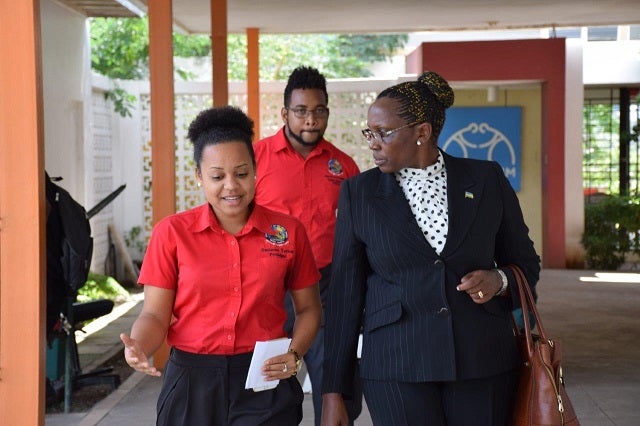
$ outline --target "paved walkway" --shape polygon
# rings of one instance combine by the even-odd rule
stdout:
[[[541,277],[538,306],[548,333],[564,343],[564,373],[567,389],[580,420],[583,426],[640,426],[640,273],[595,273],[591,271],[561,270],[543,270]],[[114,392],[86,413],[54,414],[46,415],[46,424],[53,426],[81,425],[90,426],[153,425],[155,421],[155,403],[161,384],[159,379],[135,373]],[[128,330],[142,303],[138,303],[108,326],[90,335],[79,345],[81,357],[94,358],[94,365],[101,357],[106,359],[121,348],[118,333]],[[307,395],[303,406],[304,414],[303,426],[313,426],[313,413],[310,395]],[[356,422],[357,426],[372,425],[371,420],[366,410]]]

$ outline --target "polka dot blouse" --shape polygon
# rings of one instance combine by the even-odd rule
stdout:
[[[446,171],[442,154],[440,152],[436,163],[423,169],[405,168],[395,173],[396,179],[401,187],[415,218],[427,241],[434,249],[438,255],[441,253],[446,241],[448,230],[448,211],[446,177]]]

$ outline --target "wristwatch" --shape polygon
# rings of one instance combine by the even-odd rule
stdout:
[[[297,374],[301,369],[302,365],[302,361],[300,356],[295,349],[291,348],[289,348],[288,352],[292,353],[294,355],[296,364],[296,369],[294,373],[293,372],[293,376],[297,375]]]
[[[501,270],[501,269],[497,268],[493,270],[496,271],[500,277],[502,284],[501,288],[496,292],[495,296],[501,296],[506,292],[508,285],[508,280],[505,273]]]

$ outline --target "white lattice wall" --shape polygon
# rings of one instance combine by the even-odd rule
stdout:
[[[114,140],[112,128],[113,110],[110,104],[105,100],[103,90],[93,89],[91,101],[91,131],[92,137],[91,144],[86,147],[90,158],[88,162],[89,168],[86,176],[90,179],[87,183],[87,203],[85,207],[88,211],[111,193],[114,189],[114,160]],[[94,239],[94,247],[91,270],[98,273],[104,273],[109,244],[108,239],[108,226],[114,219],[113,205],[109,204],[91,219],[92,235]]]

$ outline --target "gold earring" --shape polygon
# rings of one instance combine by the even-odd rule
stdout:
[[[199,181],[197,184],[198,189],[199,188],[201,187],[201,183]]]

